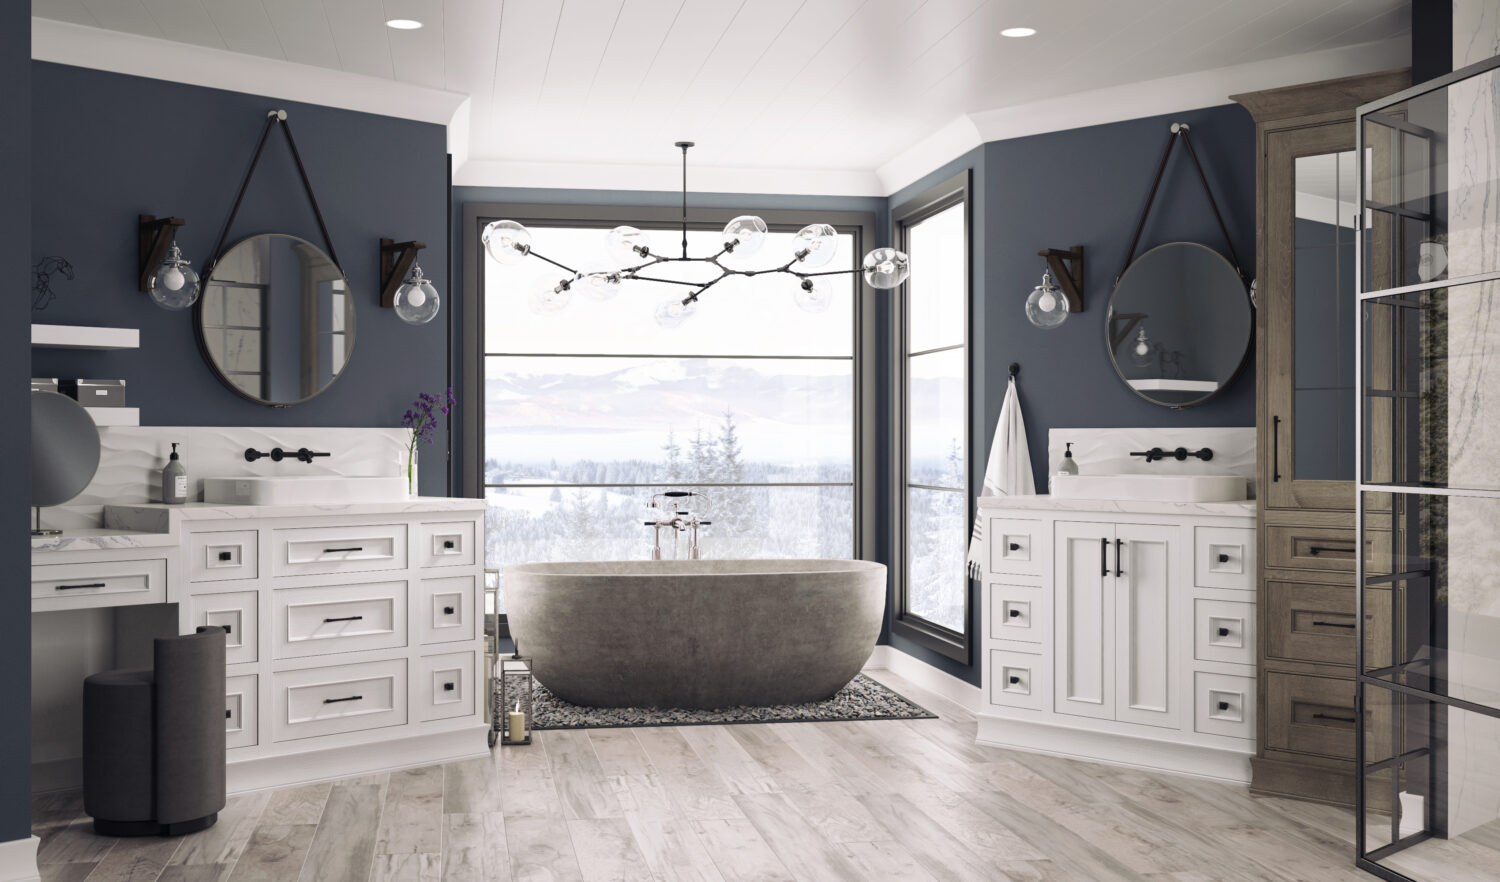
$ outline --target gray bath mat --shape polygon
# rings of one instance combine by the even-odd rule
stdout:
[[[558,729],[790,722],[858,721],[892,719],[934,719],[936,715],[861,673],[830,699],[804,704],[722,708],[707,710],[652,708],[596,708],[573,705],[554,696],[540,683],[535,683],[533,729]]]

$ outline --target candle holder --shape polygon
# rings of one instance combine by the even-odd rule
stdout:
[[[532,658],[519,655],[518,649],[512,656],[501,656],[497,688],[494,695],[496,706],[493,710],[495,725],[501,733],[499,743],[503,745],[528,745],[532,743],[531,729],[534,709],[534,682],[532,674]]]

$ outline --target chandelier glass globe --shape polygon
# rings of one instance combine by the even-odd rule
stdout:
[[[877,289],[885,290],[895,288],[904,282],[910,275],[910,263],[908,255],[894,248],[884,247],[875,249],[867,254],[862,264],[864,278],[867,284]]]
[[[393,305],[398,318],[409,324],[418,325],[427,323],[433,320],[439,312],[440,299],[437,291],[430,281],[426,280],[419,265],[414,263],[408,276],[395,293]]]
[[[1025,306],[1025,310],[1028,320],[1038,328],[1051,329],[1060,326],[1068,317],[1068,306],[1062,290],[1053,282],[1049,271],[1045,271],[1041,282],[1028,296]]]
[[[743,215],[734,218],[723,228],[723,240],[726,246],[733,246],[733,252],[736,256],[745,257],[755,254],[764,244],[768,228],[763,219],[757,216]]]
[[[803,267],[818,268],[828,265],[837,254],[837,232],[830,224],[814,223],[805,227],[796,235],[793,247],[794,254]]]
[[[577,285],[583,295],[595,301],[603,301],[611,299],[618,295],[622,287],[623,275],[620,271],[603,268],[595,268],[585,271]]]
[[[509,220],[500,220],[488,224],[482,234],[482,243],[491,258],[504,265],[514,265],[519,263],[530,253],[532,241],[531,233],[522,224]]]
[[[832,301],[832,293],[829,285],[822,279],[815,279],[810,278],[800,280],[800,284],[794,293],[794,301],[798,307],[807,312],[815,314],[825,312],[829,309]]]
[[[684,304],[679,298],[666,298],[660,302],[655,310],[654,317],[658,325],[666,330],[678,327],[688,318],[692,316],[696,309],[696,304],[692,303]]]
[[[189,266],[190,262],[182,258],[180,249],[174,240],[167,256],[150,280],[149,295],[156,304],[164,309],[178,311],[190,307],[198,300],[200,292],[200,282],[198,274]]]
[[[622,225],[610,230],[606,235],[606,251],[613,260],[628,266],[639,264],[650,252],[649,236],[646,232],[631,226]]]
[[[556,313],[566,307],[571,300],[573,286],[576,279],[564,278],[560,279],[555,275],[547,274],[538,277],[533,281],[528,301],[532,312],[538,314]]]

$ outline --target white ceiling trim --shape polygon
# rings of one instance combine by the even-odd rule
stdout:
[[[984,140],[970,115],[964,115],[952,121],[882,165],[876,172],[885,195],[890,195],[938,169],[946,163],[981,145]]]
[[[319,67],[53,20],[32,17],[32,59],[375,114],[447,126],[468,99],[467,95]]]
[[[683,186],[681,165],[654,165],[555,163],[471,159],[460,168],[455,162],[454,183],[459,186],[661,191],[677,192]],[[694,166],[689,159],[688,186],[691,192],[713,192],[776,195],[822,195],[883,197],[889,194],[874,171],[758,168],[727,168]]]

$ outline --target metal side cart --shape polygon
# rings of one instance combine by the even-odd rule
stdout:
[[[1500,540],[1500,247],[1500,60],[1498,56],[1361,107],[1358,116],[1358,175],[1334,188],[1357,188],[1359,210],[1328,220],[1356,231],[1352,265],[1359,293],[1342,336],[1355,351],[1355,431],[1340,441],[1356,448],[1359,480],[1356,504],[1356,711],[1352,719],[1311,706],[1293,709],[1293,723],[1328,745],[1347,745],[1357,761],[1356,863],[1362,870],[1392,882],[1494,877],[1500,862]],[[1313,390],[1306,405],[1318,407]]]
[[[532,743],[531,735],[534,706],[534,695],[531,659],[520,655],[518,645],[513,653],[500,650],[500,640],[508,636],[501,624],[499,570],[486,570],[485,595],[485,618],[487,690],[486,714],[489,723],[488,744],[491,749],[498,743],[504,745],[528,745]]]

